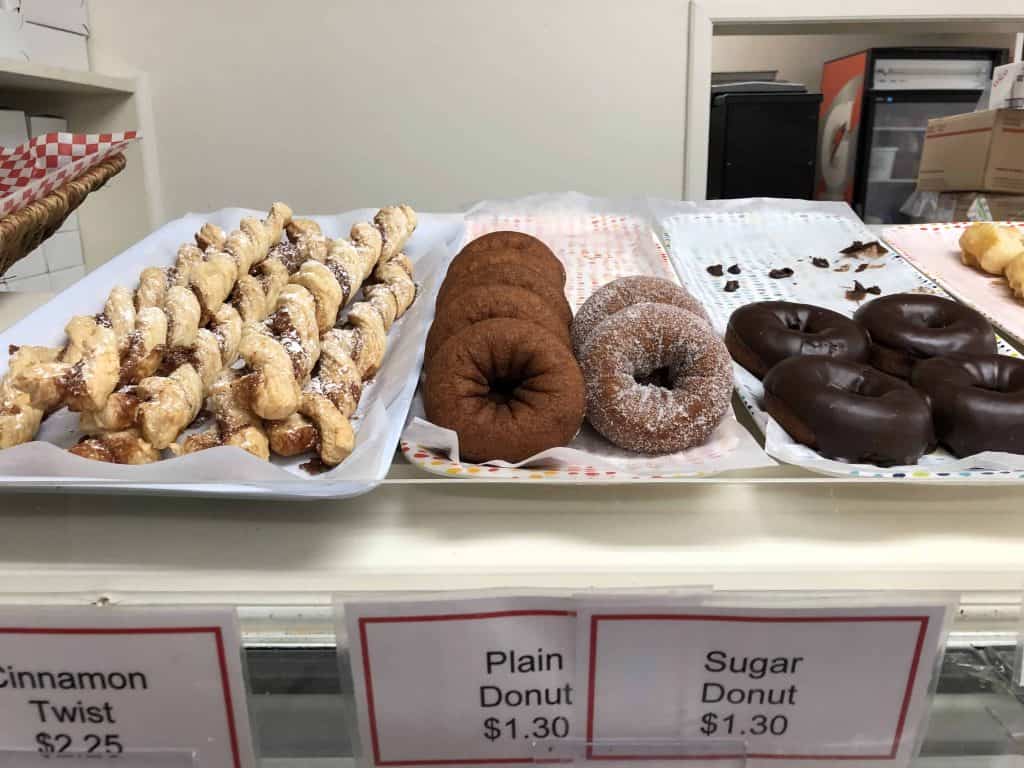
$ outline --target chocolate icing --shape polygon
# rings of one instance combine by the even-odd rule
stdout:
[[[901,380],[878,371],[865,364],[824,357],[792,357],[774,366],[764,378],[765,408],[793,438],[815,449],[828,458],[882,465],[912,465],[935,445],[930,408],[923,395]]]
[[[1000,451],[1024,454],[1024,360],[994,355],[960,355],[923,361],[913,369],[912,384],[926,395],[931,406],[935,431],[939,441],[959,458],[983,451]]]
[[[871,363],[882,371],[909,380],[914,365],[920,360],[954,354],[994,354],[996,350],[996,338],[991,325],[981,314],[966,306],[949,299],[923,294],[902,293],[889,295],[875,300],[859,308],[853,318],[868,332],[871,342]]]
[[[725,342],[734,360],[761,379],[772,366],[785,359],[796,356],[824,356],[865,362],[868,357],[868,335],[851,319],[830,310],[810,305],[779,301],[767,301],[749,304],[737,309],[730,317],[725,336]]]

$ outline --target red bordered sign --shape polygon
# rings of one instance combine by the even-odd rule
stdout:
[[[919,679],[930,630],[935,630],[938,619],[935,613],[912,613],[873,616],[865,615],[830,615],[789,616],[747,615],[709,611],[705,613],[594,613],[589,615],[588,630],[586,721],[587,746],[585,752],[587,760],[665,760],[670,761],[742,759],[827,761],[891,761],[897,759],[906,730],[912,701],[920,683]],[[738,754],[707,753],[663,754],[602,754],[594,747],[595,739],[600,740],[603,736],[595,731],[595,721],[598,717],[600,675],[598,653],[602,638],[601,629],[612,623],[629,621],[656,622],[714,622],[730,624],[816,625],[829,624],[851,625],[860,624],[910,624],[916,627],[914,645],[906,674],[898,716],[893,725],[888,748],[882,752],[821,754],[754,751]]]
[[[132,609],[9,609],[0,610],[0,644],[11,638],[2,649],[5,683],[0,700],[0,741],[6,748],[33,748],[34,730],[66,732],[77,741],[83,734],[79,731],[118,731],[128,751],[156,749],[196,750],[199,767],[251,768],[254,764],[240,659],[240,641],[234,612],[229,609],[162,610]],[[88,684],[88,688],[41,686],[37,681],[42,672],[85,675],[92,681],[97,673],[124,674],[128,671],[142,676],[142,688]],[[78,705],[101,705],[106,701],[108,720],[66,719],[55,711]],[[54,705],[54,710],[33,709],[24,705],[42,697]],[[41,638],[77,638],[75,646],[49,645]],[[40,644],[14,643],[17,636],[40,638]],[[115,640],[138,638],[141,644],[120,644]],[[174,637],[196,639],[184,645],[172,641]],[[155,646],[143,638],[163,638]]]

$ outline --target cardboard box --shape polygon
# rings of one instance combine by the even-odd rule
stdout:
[[[0,146],[11,148],[19,146],[28,140],[27,125],[25,113],[19,110],[7,109],[0,109]]]
[[[0,58],[17,60],[22,62],[28,59],[23,31],[24,20],[19,13],[7,9],[2,6],[2,0],[0,0]]]
[[[996,193],[968,193],[951,193],[954,197],[952,215],[952,221],[1024,221],[1024,195],[1012,195]]]
[[[1018,108],[1024,106],[1024,62],[1018,62],[997,67],[994,72],[989,102],[989,109]]]
[[[44,252],[48,269],[51,273],[71,268],[84,266],[84,259],[82,251],[80,235],[76,230],[69,232],[57,232],[44,242],[41,247]]]
[[[73,33],[82,36],[88,36],[89,32],[86,0],[18,0],[18,4],[25,21]]]
[[[922,155],[918,177],[918,189],[928,191],[972,191],[1024,193],[1024,110],[990,110],[929,120]]]
[[[86,37],[70,32],[27,22],[22,29],[29,61],[41,64],[75,70],[89,70],[89,63],[87,41]]]

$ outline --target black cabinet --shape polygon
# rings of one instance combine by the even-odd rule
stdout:
[[[818,94],[794,93],[727,93],[713,97],[711,109],[707,198],[712,199],[753,197],[813,198],[819,113],[822,96]]]

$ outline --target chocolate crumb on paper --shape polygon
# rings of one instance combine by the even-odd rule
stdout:
[[[735,280],[730,280],[725,283],[724,290],[726,292],[736,292],[739,288],[739,281]]]
[[[734,264],[727,269],[728,273],[735,275],[741,274],[741,269],[738,264]]]
[[[874,295],[876,296],[881,294],[881,290],[879,286],[864,287],[859,281],[855,281],[853,288],[846,291],[845,296],[847,300],[853,301],[859,303],[863,301],[868,295]]]
[[[850,269],[850,264],[842,264],[837,267],[832,271],[836,272],[848,272]]]
[[[794,273],[792,269],[787,267],[772,269],[768,274],[769,277],[773,279],[781,279],[791,277]]]
[[[715,264],[707,267],[707,271],[710,275],[715,277],[719,277],[723,276],[724,272],[722,264]]]
[[[887,248],[878,241],[863,242],[856,239],[851,245],[840,250],[839,253],[845,256],[853,258],[859,258],[863,256],[874,258],[884,255],[889,252]]]
[[[811,262],[815,267],[827,269],[830,265],[830,263],[827,259],[820,257],[814,257]]]
[[[870,266],[866,263],[861,263],[856,267],[855,272],[856,273],[860,273],[864,271]]]

